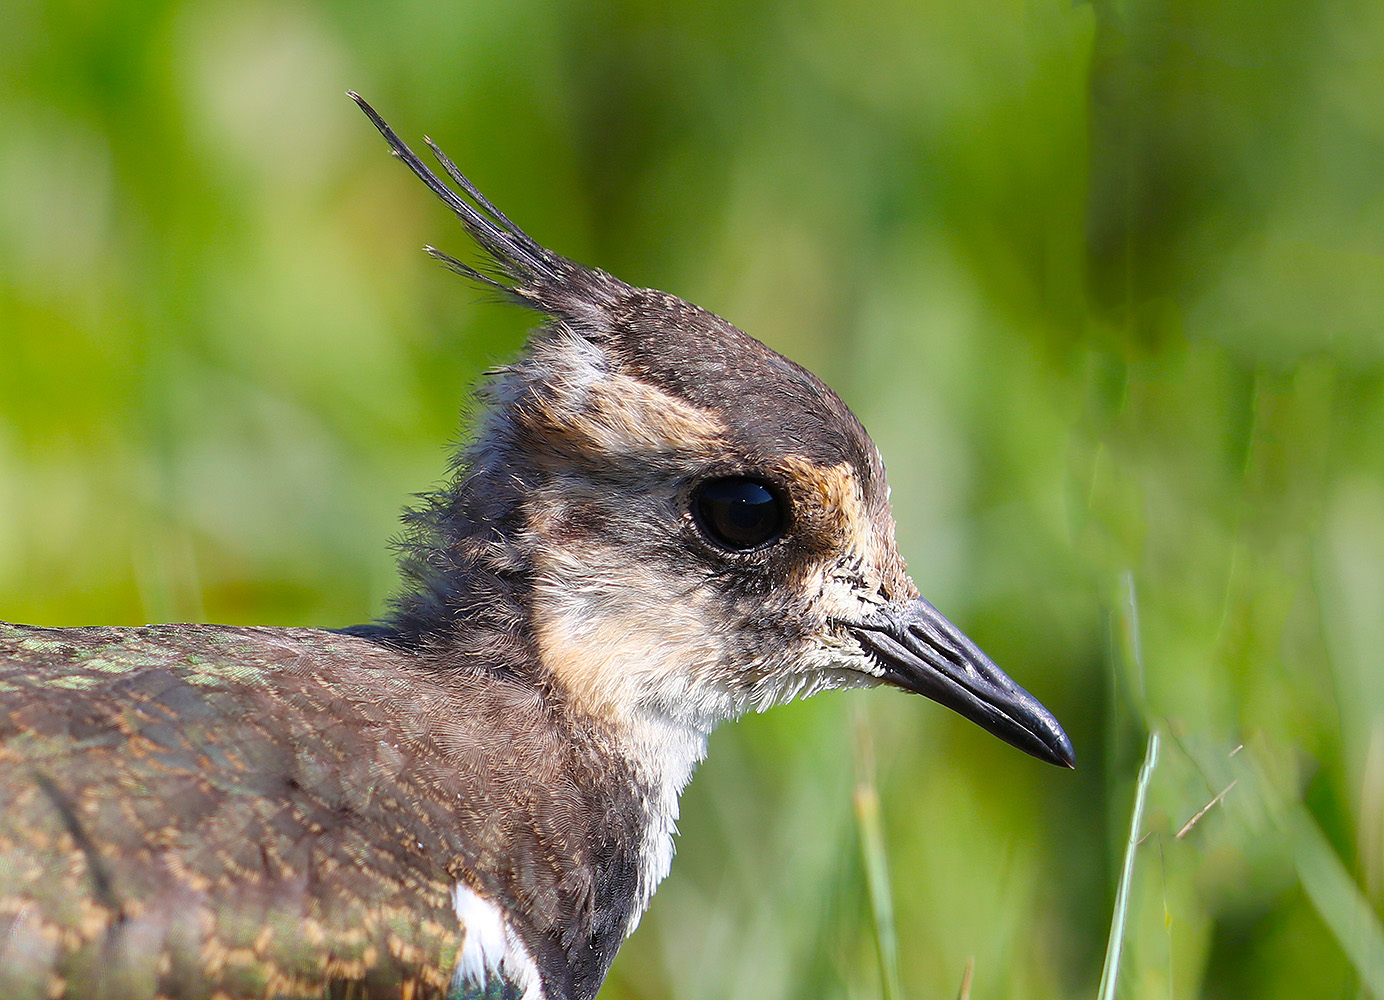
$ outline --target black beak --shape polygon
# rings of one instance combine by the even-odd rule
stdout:
[[[1010,744],[1046,762],[1071,768],[1076,764],[1072,744],[1056,719],[1031,695],[1010,679],[964,633],[921,597],[901,606],[890,606],[867,621],[849,625],[849,629],[866,650],[874,654],[887,682],[937,701]]]

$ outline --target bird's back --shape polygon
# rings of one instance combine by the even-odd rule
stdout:
[[[473,892],[505,909],[535,915],[521,942],[539,967],[570,967],[571,954],[614,952],[627,916],[608,905],[635,875],[619,849],[638,837],[632,812],[600,801],[600,758],[563,726],[535,689],[480,671],[438,674],[411,655],[360,638],[315,630],[175,625],[140,628],[44,629],[0,624],[0,693],[8,709],[0,726],[0,990],[6,996],[295,995],[344,987],[443,995],[468,957],[459,893]]]

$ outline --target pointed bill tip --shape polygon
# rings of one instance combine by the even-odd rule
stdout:
[[[1055,718],[1040,702],[1011,679],[961,631],[922,598],[886,608],[870,620],[851,626],[851,631],[882,668],[885,682],[926,696],[965,717],[997,737],[1039,759],[1058,766],[1075,768],[1076,758],[1072,742]]]
[[[1074,770],[1077,765],[1075,751],[1070,739],[1062,728],[1044,708],[1043,713],[1052,724],[1052,728],[1037,740],[1045,752],[1036,754],[1032,749],[1027,752],[1054,765]]]

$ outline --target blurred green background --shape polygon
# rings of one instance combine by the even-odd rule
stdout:
[[[1150,728],[1164,737],[1137,848],[1119,997],[1380,997],[1384,971],[1378,917],[1384,902],[1384,6],[1376,0],[1147,0],[835,4],[596,2],[328,3],[6,0],[0,26],[0,618],[56,625],[171,620],[342,626],[376,616],[396,582],[387,542],[409,497],[440,482],[468,386],[517,348],[532,317],[495,304],[421,255],[425,241],[468,258],[467,240],[342,93],[357,88],[411,141],[429,133],[518,224],[561,253],[702,303],[818,372],[861,413],[889,463],[902,544],[920,588],[1066,723],[1081,761],[1073,774],[1035,763],[922,700],[881,692],[829,695],[723,728],[685,800],[679,860],[607,983],[603,998],[878,998],[882,989],[852,798],[868,734],[891,874],[905,996],[955,997],[971,957],[974,998],[1092,997],[1101,972],[1138,767]],[[1179,839],[1180,827],[1234,781],[1222,801]]]

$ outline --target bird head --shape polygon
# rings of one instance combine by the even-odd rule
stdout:
[[[1029,754],[1071,767],[1073,747],[1055,719],[917,592],[898,550],[883,462],[867,432],[842,400],[815,376],[720,318],[665,292],[637,288],[544,249],[493,206],[429,140],[435,156],[459,192],[436,175],[361,98],[352,94],[398,156],[449,206],[494,263],[490,275],[429,247],[443,263],[547,317],[515,362],[494,373],[482,392],[484,414],[452,487],[418,517],[430,528],[429,540],[412,550],[412,575],[424,585],[400,606],[413,625],[501,617],[499,632],[523,636],[524,653],[551,686],[587,715],[620,727],[671,726],[705,734],[718,722],[829,688],[889,685],[929,696]],[[470,583],[437,570],[461,558]]]

